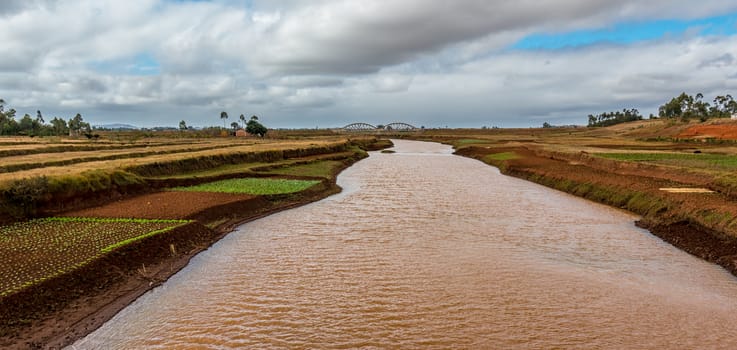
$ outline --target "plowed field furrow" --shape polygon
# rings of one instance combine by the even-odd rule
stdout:
[[[185,149],[174,152],[154,152],[150,154],[132,157],[130,153],[116,155],[110,159],[101,159],[99,154],[93,157],[83,158],[64,157],[71,160],[67,163],[60,162],[54,163],[58,160],[47,160],[43,163],[30,163],[32,168],[10,172],[0,172],[0,181],[10,181],[10,180],[40,176],[59,176],[79,174],[87,171],[98,170],[127,169],[157,163],[164,163],[181,161],[187,159],[196,159],[202,157],[213,157],[241,153],[253,153],[271,151],[277,152],[289,150],[304,150],[313,148],[337,146],[346,142],[345,138],[330,138],[332,139],[312,140],[307,139],[286,142],[282,140],[266,140],[253,144],[235,144],[227,145],[219,144],[202,148],[198,150]],[[5,167],[5,163],[0,161],[0,168]]]
[[[193,147],[190,145],[177,145],[179,146],[159,147],[143,152],[133,152],[129,149],[109,150],[95,150],[78,152],[48,153],[9,157],[0,160],[0,172],[11,172],[53,166],[61,166],[87,162],[121,159],[139,158],[154,155],[170,154],[199,151],[232,147],[236,147],[238,145],[221,145],[215,146],[209,145],[198,147]]]
[[[191,146],[204,143],[200,142],[169,142],[167,143],[148,143],[126,144],[95,143],[91,144],[67,144],[63,143],[20,145],[13,145],[11,146],[0,144],[0,158],[20,156],[26,156],[38,154],[51,154],[69,152],[79,152],[102,151],[134,149],[138,149],[154,147],[161,147],[181,145],[185,144]]]

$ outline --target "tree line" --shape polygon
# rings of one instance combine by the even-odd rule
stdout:
[[[98,138],[100,135],[92,135],[92,129],[89,123],[85,122],[82,116],[78,113],[67,121],[63,118],[55,117],[47,123],[39,109],[34,117],[28,114],[24,114],[21,118],[17,120],[17,111],[12,108],[6,109],[6,101],[0,98],[0,135],[35,136],[65,136],[76,137],[81,135],[85,135],[89,138]],[[231,123],[234,133],[241,125],[249,134],[264,137],[268,130],[265,126],[260,123],[258,117],[254,115],[247,121],[245,115],[241,114],[239,118],[242,124],[235,122]],[[184,120],[179,122],[179,130],[184,131],[190,129]],[[228,118],[227,112],[223,111],[220,116],[224,123],[225,130],[225,122]]]
[[[608,112],[603,113],[595,115],[588,115],[588,127],[603,127],[631,121],[641,120],[644,118],[640,114],[638,110],[633,108],[634,109],[623,109],[622,111]]]
[[[717,96],[712,100],[713,106],[707,102],[703,101],[704,95],[698,92],[694,97],[683,92],[679,96],[675,97],[668,102],[659,107],[659,117],[664,118],[679,118],[683,120],[697,119],[704,121],[713,118],[728,118],[737,113],[737,103],[730,94]]]
[[[67,121],[63,118],[55,117],[47,123],[39,109],[34,117],[26,113],[18,120],[16,120],[16,110],[12,108],[6,110],[6,102],[0,98],[0,135],[50,136],[78,136],[83,133],[89,135],[91,131],[90,123],[84,122],[82,115],[78,113]]]
[[[714,118],[729,118],[733,115],[737,114],[737,102],[730,94],[717,96],[712,100],[713,104],[703,100],[704,96],[702,93],[698,93],[694,96],[689,95],[684,92],[660,106],[658,110],[658,116],[650,114],[650,119],[664,118],[667,119],[678,119],[685,121],[696,119],[703,121]],[[588,127],[603,127],[643,119],[638,110],[633,108],[614,112],[607,112],[595,115],[588,115]]]

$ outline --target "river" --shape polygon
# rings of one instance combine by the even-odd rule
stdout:
[[[680,251],[632,224],[636,216],[501,174],[498,170],[475,160],[452,155],[446,145],[396,140],[395,154],[375,153],[343,172],[337,180],[344,192],[316,203],[286,211],[243,225],[194,259],[180,273],[136,301],[95,332],[71,346],[76,349],[237,348],[318,348],[341,349],[366,348],[427,349],[467,348],[530,349],[620,349],[737,348],[737,279],[723,270]]]

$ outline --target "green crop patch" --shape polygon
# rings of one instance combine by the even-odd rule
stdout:
[[[490,161],[494,160],[499,161],[503,161],[515,159],[519,158],[519,157],[516,153],[512,152],[500,152],[502,153],[497,153],[488,155],[484,157],[485,162],[486,161]]]
[[[623,161],[642,162],[692,168],[712,169],[721,170],[737,170],[737,157],[733,155],[716,154],[700,153],[702,154],[686,153],[597,153],[596,156],[604,158]]]
[[[0,227],[0,297],[7,295],[83,266],[111,251],[141,239],[165,232],[190,222],[186,220],[105,219],[91,218],[62,218],[37,219]]]
[[[266,173],[272,174],[298,176],[306,176],[330,178],[343,163],[338,161],[328,160],[324,161],[319,161],[307,164],[296,165],[273,169],[266,172]]]
[[[262,178],[242,178],[238,179],[231,179],[207,183],[194,186],[172,188],[172,190],[177,191],[208,192],[215,192],[241,194],[264,195],[283,194],[299,192],[319,183],[321,181],[313,180],[268,179]]]
[[[453,144],[457,147],[465,146],[469,145],[478,144],[487,144],[491,142],[490,140],[476,139],[461,139],[453,142]]]

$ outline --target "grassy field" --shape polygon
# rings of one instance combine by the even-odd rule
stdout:
[[[266,171],[264,173],[277,175],[300,176],[305,176],[330,178],[334,175],[337,169],[341,167],[344,164],[340,161],[328,160],[318,161],[312,163],[280,167]]]
[[[260,195],[264,195],[285,194],[298,192],[320,183],[320,181],[312,180],[271,179],[267,178],[238,178],[206,183],[193,186],[171,188],[174,191],[209,192],[230,193]]]
[[[696,154],[692,153],[639,153],[632,152],[628,153],[597,153],[596,156],[609,159],[632,162],[641,162],[666,165],[689,168],[730,171],[737,170],[737,158],[733,155],[700,153]]]
[[[499,152],[501,153],[496,153],[488,155],[483,159],[488,162],[491,161],[504,161],[518,158],[519,157],[516,153],[512,152]]]

